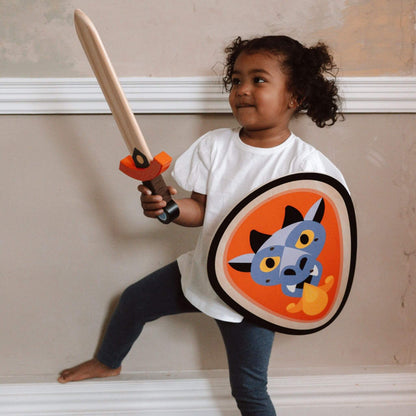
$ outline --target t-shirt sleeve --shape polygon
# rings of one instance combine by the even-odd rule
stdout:
[[[172,173],[172,175],[180,187],[187,191],[194,191],[203,194],[207,194],[207,185],[209,177],[210,167],[210,147],[209,133],[207,133],[190,146],[176,161]]]
[[[338,168],[324,155],[322,153],[315,149],[308,157],[304,157],[302,161],[302,170],[305,172],[313,172],[325,174],[334,178],[337,180],[348,190],[346,182],[342,174]]]

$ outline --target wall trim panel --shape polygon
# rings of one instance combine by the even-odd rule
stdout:
[[[4,416],[58,416],[63,415],[86,416],[110,415],[171,416],[235,416],[239,415],[229,392],[228,377],[224,374],[215,376],[189,377],[167,376],[154,379],[132,374],[117,379],[93,380],[62,385],[51,381],[0,383],[0,413]],[[294,416],[300,414],[318,416],[335,414],[339,416],[410,416],[416,414],[416,372],[400,373],[352,374],[269,377],[269,392],[281,416]]]
[[[0,78],[0,114],[108,114],[109,110],[95,78]],[[176,113],[230,113],[226,92],[217,77],[189,77],[167,78],[137,77],[135,78],[121,78],[120,81],[134,112],[139,113],[171,114]],[[344,113],[416,113],[416,77],[339,77],[340,90],[344,98]]]

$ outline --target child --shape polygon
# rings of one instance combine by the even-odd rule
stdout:
[[[270,416],[276,413],[267,392],[267,371],[274,333],[245,319],[220,300],[209,284],[206,269],[207,255],[211,239],[225,215],[250,191],[276,178],[297,172],[310,171],[328,174],[345,184],[343,177],[336,167],[318,151],[294,135],[289,129],[289,122],[295,114],[302,110],[320,127],[334,124],[337,119],[338,100],[337,89],[333,80],[328,80],[323,76],[335,68],[326,46],[322,42],[308,49],[291,38],[283,36],[268,36],[249,40],[236,39],[226,50],[227,58],[224,83],[229,93],[229,100],[234,116],[241,125],[240,129],[220,129],[209,132],[196,141],[176,162],[173,175],[180,186],[191,193],[189,198],[177,200],[181,214],[174,222],[184,226],[203,226],[195,251],[183,255],[176,261],[127,288],[123,294],[110,323],[97,357],[78,366],[62,372],[59,381],[65,382],[120,374],[121,362],[139,335],[145,323],[166,315],[201,311],[215,319],[223,337],[227,353],[232,393],[243,416]],[[146,216],[154,218],[161,214],[165,203],[159,195],[153,195],[145,186],[139,185],[142,207]],[[173,196],[177,191],[170,187]]]

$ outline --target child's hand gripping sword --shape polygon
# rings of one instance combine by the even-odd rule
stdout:
[[[177,204],[173,201],[161,174],[168,168],[172,159],[167,153],[162,152],[153,158],[150,152],[137,122],[132,112],[95,26],[85,13],[78,9],[74,14],[75,27],[82,46],[119,128],[130,154],[120,162],[120,170],[129,176],[142,181],[154,194],[161,195],[167,204],[163,213],[158,218],[161,222],[167,224],[179,216],[179,210]]]

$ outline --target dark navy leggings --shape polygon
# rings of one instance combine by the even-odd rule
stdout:
[[[173,262],[130,286],[124,291],[107,329],[103,342],[97,355],[97,359],[104,364],[112,368],[118,368],[134,343],[139,336],[145,324],[164,316],[188,312],[199,312],[196,308],[187,301],[183,294],[180,281],[181,277],[177,262]],[[223,338],[227,353],[232,394],[243,416],[276,416],[273,405],[267,392],[267,372],[274,336],[274,332],[244,320],[240,323],[230,323],[216,320]]]

